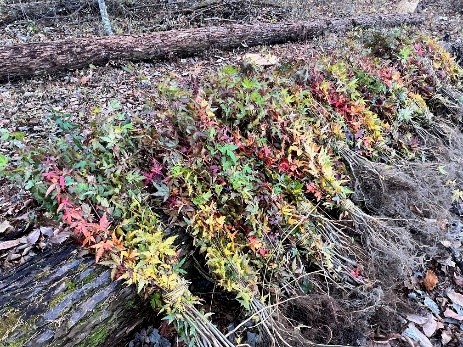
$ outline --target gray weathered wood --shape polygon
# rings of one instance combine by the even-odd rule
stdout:
[[[32,261],[6,273],[0,273],[0,316],[3,320],[0,324],[0,347],[32,346],[112,346],[121,345],[143,321],[147,315],[148,310],[141,302],[133,288],[111,281],[109,270],[94,263],[93,257],[79,257],[74,246],[69,245],[37,255]]]

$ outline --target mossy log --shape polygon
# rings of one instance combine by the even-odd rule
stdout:
[[[57,249],[52,249],[37,256],[30,262],[8,272],[0,274],[0,314],[2,321],[0,325],[0,347],[45,346],[123,346],[133,331],[151,314],[149,308],[142,304],[134,289],[119,282],[112,282],[109,269],[95,264],[93,257],[80,257],[74,245],[67,245]]]
[[[228,50],[238,47],[301,41],[322,35],[328,32],[345,32],[357,27],[367,28],[378,27],[391,27],[409,24],[414,25],[422,22],[423,18],[418,15],[384,15],[339,19],[319,19],[303,22],[278,23],[274,24],[240,24],[216,27],[208,27],[160,32],[150,34],[102,37],[71,38],[58,41],[22,44],[7,46],[0,48],[0,80],[43,73],[50,73],[60,70],[75,69],[84,67],[90,64],[102,64],[110,60],[152,60],[165,59],[170,57],[191,56],[213,48]]]

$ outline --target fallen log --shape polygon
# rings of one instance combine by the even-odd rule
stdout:
[[[328,32],[345,32],[357,27],[367,28],[380,27],[390,27],[404,25],[415,25],[423,22],[423,16],[413,14],[411,15],[385,15],[340,19],[319,19],[303,22],[268,24],[240,24],[218,27],[207,27],[191,29],[181,31],[177,30],[140,35],[103,37],[74,38],[51,42],[34,43],[13,45],[0,48],[0,80],[37,74],[51,73],[60,70],[75,69],[84,67],[90,64],[102,64],[112,60],[153,60],[164,59],[174,56],[190,56],[214,48],[229,50],[238,47],[301,41],[321,35]]]
[[[0,346],[111,346],[124,345],[130,335],[149,315],[149,309],[143,305],[133,289],[111,280],[109,270],[94,263],[93,257],[80,257],[74,245],[68,245],[61,248],[48,251],[35,257],[32,261],[6,273],[0,274],[0,316],[3,320],[0,324]]]

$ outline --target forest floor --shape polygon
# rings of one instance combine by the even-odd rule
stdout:
[[[239,64],[245,52],[268,53],[283,58],[310,56],[315,51],[326,51],[340,43],[336,34],[329,35],[303,43],[267,47],[241,48],[228,53],[213,49],[196,57],[153,63],[111,62],[104,66],[94,66],[76,71],[0,84],[0,129],[27,133],[38,147],[56,131],[44,116],[52,111],[73,115],[73,120],[85,124],[85,116],[96,106],[107,104],[116,99],[127,114],[138,114],[143,110],[145,101],[149,100],[158,82],[168,75],[179,79],[203,75],[222,66]],[[272,22],[289,20],[328,17],[332,18],[368,14],[390,14],[402,12],[395,1],[371,0],[335,1],[303,0],[284,0],[279,2],[269,0],[263,6],[251,1],[216,1],[192,11],[186,10],[199,2],[190,1],[147,2],[151,7],[142,2],[130,5],[108,5],[115,33],[127,34],[232,23]],[[385,300],[376,312],[376,318],[369,319],[370,331],[360,335],[354,329],[357,322],[346,323],[344,332],[334,331],[338,343],[361,346],[413,346],[412,340],[406,343],[399,337],[411,324],[440,332],[432,338],[432,346],[463,346],[463,312],[458,312],[458,317],[432,317],[435,307],[446,308],[450,299],[463,305],[463,298],[453,293],[463,292],[463,278],[454,258],[443,250],[432,249],[422,259],[433,272],[417,271],[410,278],[410,283],[398,284],[393,293],[404,298],[401,302]],[[0,181],[0,271],[4,271],[25,262],[51,244],[63,243],[70,235],[52,218],[37,207],[31,197],[9,182]],[[22,19],[0,26],[0,46],[102,34],[97,10],[90,6],[72,15],[46,19]],[[420,29],[442,40],[463,39],[463,7],[456,8],[458,1],[444,0],[426,0],[417,9],[428,18]],[[329,330],[342,328],[329,320],[344,322],[342,309],[329,309],[333,303],[329,298],[320,296],[320,306],[308,312],[314,315],[311,323],[325,325],[326,329],[320,336],[326,336]],[[150,322],[135,336],[130,346],[154,346],[147,336],[154,333],[150,326],[160,322]],[[443,222],[455,239],[461,237],[462,225],[458,217],[463,211],[463,207],[453,206],[456,220]],[[427,279],[432,282],[437,274],[437,284],[429,293],[424,290],[411,291],[406,289]],[[15,144],[13,139],[0,152],[14,151]],[[383,340],[376,345],[371,337]],[[160,326],[161,333],[166,330],[165,326]],[[402,318],[390,319],[393,314]],[[446,205],[451,206],[450,196]],[[253,345],[252,335],[248,343]]]

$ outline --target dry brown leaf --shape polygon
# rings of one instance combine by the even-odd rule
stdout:
[[[4,220],[1,224],[0,222],[0,234],[1,234],[8,230],[13,228],[11,224],[10,224],[8,220]]]
[[[404,283],[405,287],[411,290],[415,289],[420,282],[418,278],[416,276],[412,276],[410,277],[404,281]]]
[[[417,324],[422,325],[426,323],[428,319],[425,317],[420,316],[415,314],[411,314],[406,316],[407,320],[408,320]]]
[[[438,219],[437,222],[438,227],[443,231],[449,230],[448,229],[449,221],[446,219]]]
[[[438,282],[438,279],[436,275],[433,270],[428,270],[423,280],[423,283],[425,287],[426,291],[430,291],[434,289]]]
[[[459,305],[462,306],[463,306],[463,295],[452,290],[449,290],[447,293],[448,298],[454,303]]]
[[[441,333],[441,337],[442,343],[444,346],[448,344],[452,339],[452,337],[451,333],[447,332],[448,331],[444,331]]]
[[[430,313],[427,317],[427,321],[422,327],[424,334],[428,337],[430,337],[434,334],[438,327],[437,322],[431,314]]]
[[[63,231],[54,236],[49,239],[50,242],[54,244],[60,244],[67,240],[70,237],[71,233],[69,232]]]
[[[278,63],[278,59],[277,57],[270,54],[263,55],[259,54],[250,53],[243,55],[243,60],[244,60],[252,64],[253,64],[261,66],[270,66],[274,65]]]
[[[15,253],[11,253],[13,254],[9,254],[7,258],[7,260],[12,261],[17,260],[21,258],[21,254]]]
[[[54,235],[54,231],[52,227],[40,227],[40,230],[41,234],[47,237],[53,237]]]
[[[17,238],[16,240],[11,240],[0,242],[0,250],[4,250],[16,247],[17,246],[21,243],[20,242]]]
[[[458,314],[455,312],[448,308],[447,308],[444,313],[444,317],[451,318],[459,321],[463,321],[463,316]]]
[[[427,337],[431,337],[435,332],[438,328],[438,322],[437,322],[432,314],[429,314],[425,317],[419,315],[413,314],[411,314],[406,316],[407,320],[416,324],[421,325],[424,333]]]
[[[31,245],[36,243],[38,240],[41,234],[40,229],[34,229],[27,237],[27,243]]]
[[[458,276],[454,274],[454,280],[455,284],[461,287],[463,287],[463,278],[462,276]]]
[[[449,257],[442,260],[439,260],[438,263],[442,265],[442,269],[447,275],[447,269],[448,267],[453,268],[456,266],[455,262]]]
[[[443,240],[439,242],[444,246],[444,247],[449,248],[453,245],[452,244],[450,241],[446,240]]]
[[[420,332],[418,328],[416,328],[414,324],[410,323],[407,328],[402,334],[405,337],[411,338],[414,341],[418,342],[421,347],[433,347],[431,342],[430,341],[424,334]]]

